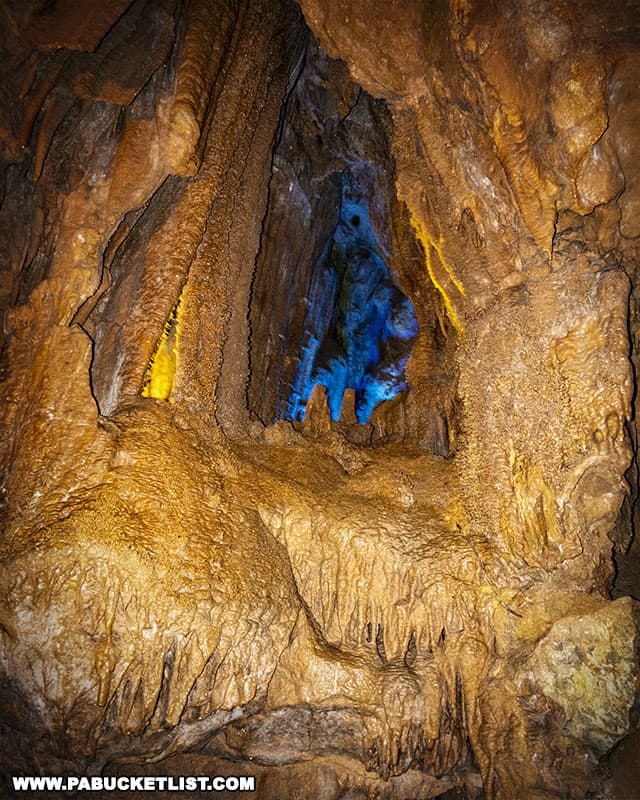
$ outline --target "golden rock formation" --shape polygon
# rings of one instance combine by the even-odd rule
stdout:
[[[0,371],[0,763],[7,796],[13,775],[253,775],[264,800],[630,798],[624,759],[637,762],[640,689],[637,421],[640,112],[638,3],[378,0],[219,0],[29,3],[0,7],[0,139],[2,150],[0,301],[4,316]],[[337,238],[347,187],[368,218],[351,212],[355,258],[389,267],[381,281],[401,329],[412,304],[416,323],[404,372],[408,387],[359,421],[360,393],[349,385],[336,414],[319,380],[300,418],[284,413],[307,347],[327,348],[326,364],[346,345],[340,314],[352,299]],[[339,309],[310,309],[326,263],[343,272]],[[314,343],[313,313],[333,320],[334,340]]]

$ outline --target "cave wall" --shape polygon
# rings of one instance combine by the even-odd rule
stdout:
[[[597,762],[637,727],[639,638],[634,570],[610,600],[616,557],[619,567],[632,540],[635,493],[638,220],[637,33],[634,4],[432,3],[305,0],[293,2],[133,2],[2,6],[2,308],[2,560],[0,574],[4,772],[158,769],[182,774],[232,759],[260,777],[260,797],[296,798],[313,786],[317,796],[411,798],[459,791],[470,797],[578,797],[608,788]],[[379,164],[372,223],[389,254],[392,274],[415,307],[420,330],[405,372],[410,391],[377,407],[366,434],[331,423],[320,393],[302,426],[267,424],[283,387],[270,365],[279,363],[293,382],[308,283],[335,218],[335,173],[354,152]],[[300,230],[288,195],[309,225]],[[273,356],[282,334],[289,350]]]

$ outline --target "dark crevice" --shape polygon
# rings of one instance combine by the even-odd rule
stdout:
[[[253,351],[252,320],[251,310],[253,306],[256,276],[263,253],[265,238],[265,232],[273,200],[273,186],[276,154],[280,146],[285,126],[285,120],[294,91],[305,69],[307,58],[307,47],[304,47],[290,77],[282,104],[274,141],[272,146],[270,164],[270,175],[267,190],[267,201],[261,224],[258,250],[255,256],[249,290],[249,306],[247,310],[248,350],[248,373],[245,388],[245,402],[248,409],[253,412],[250,396],[250,389],[252,381],[252,367],[258,357]]]
[[[634,323],[638,318],[638,302],[634,282],[627,272],[631,288],[628,299],[627,316],[627,332],[629,344],[629,361],[632,373],[632,396],[630,400],[631,417],[626,423],[626,435],[631,444],[633,454],[631,462],[624,476],[629,489],[624,498],[612,535],[614,545],[612,555],[615,571],[612,581],[611,598],[616,598],[629,595],[640,601],[640,540],[637,534],[639,523],[640,505],[639,501],[640,481],[640,471],[638,461],[638,436],[636,406],[638,401],[638,357],[637,340],[634,334]]]
[[[126,213],[106,245],[103,256],[103,273],[100,285],[94,294],[80,307],[75,318],[94,342],[94,357],[91,370],[91,381],[101,414],[112,414],[120,401],[119,376],[130,356],[123,344],[125,337],[122,332],[136,329],[137,320],[135,310],[137,298],[145,296],[146,258],[144,254],[148,244],[171,215],[173,207],[185,189],[186,183],[183,178],[169,177],[164,180],[143,205]],[[170,280],[176,283],[171,293],[167,292],[163,299],[166,305],[157,335],[160,336],[165,323],[180,296],[186,277],[170,275],[163,279],[163,284]],[[142,382],[147,364],[140,364],[140,382]],[[149,309],[141,309],[141,313],[148,313]]]
[[[351,81],[343,64],[327,58],[312,38],[292,77],[273,146],[267,210],[262,222],[260,245],[252,280],[249,313],[249,371],[245,398],[250,413],[266,425],[282,420],[302,421],[315,384],[325,385],[332,420],[338,423],[347,389],[355,394],[355,423],[366,424],[373,409],[381,402],[408,390],[405,370],[419,326],[410,299],[401,286],[394,243],[401,233],[391,229],[391,208],[395,200],[394,165],[389,142],[389,116],[386,107]],[[435,449],[442,453],[448,448],[441,442]],[[449,437],[447,429],[433,437]]]
[[[416,635],[415,631],[412,631],[409,640],[404,658],[404,663],[407,668],[413,667],[417,657],[417,650]]]
[[[377,625],[375,641],[377,654],[382,664],[387,665],[387,658],[385,646],[384,641],[384,629],[381,623]]]

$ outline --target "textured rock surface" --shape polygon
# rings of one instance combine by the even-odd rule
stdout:
[[[624,775],[606,773],[636,747],[640,701],[637,520],[638,176],[638,34],[635,4],[415,2],[212,0],[134,3],[5,4],[1,9],[0,134],[2,153],[0,300],[4,314],[1,379],[0,720],[2,774],[102,771],[106,774],[256,774],[262,798],[475,798],[623,797]],[[357,392],[346,391],[338,421],[329,419],[328,392],[316,385],[302,421],[284,421],[279,408],[296,381],[320,256],[336,230],[344,173],[358,177],[389,287],[410,299],[419,327],[405,371],[408,390],[376,407],[367,425],[357,425]]]

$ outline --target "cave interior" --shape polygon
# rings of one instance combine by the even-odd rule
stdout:
[[[640,228],[640,4],[510,0],[298,0],[25,0],[0,6],[0,311],[0,738],[1,790],[10,796],[15,775],[251,775],[263,800],[522,800],[640,798],[640,559],[637,449]]]

